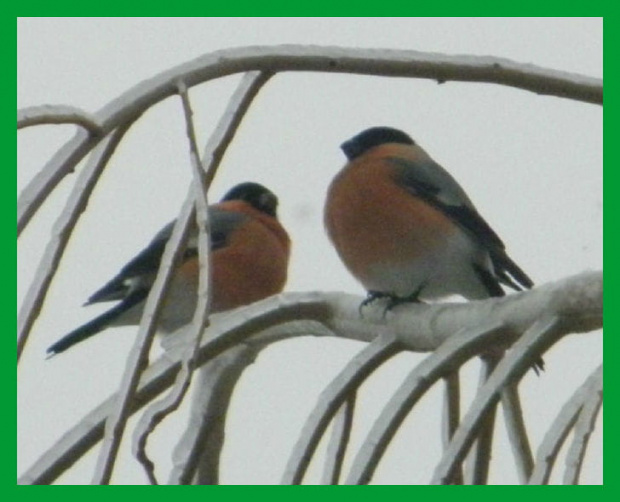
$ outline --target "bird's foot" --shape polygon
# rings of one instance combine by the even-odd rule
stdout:
[[[363,317],[363,308],[368,305],[379,299],[386,298],[388,299],[382,318],[385,319],[387,312],[391,311],[396,306],[407,303],[424,303],[418,298],[425,284],[424,282],[411,294],[405,297],[400,297],[393,294],[376,291],[369,291],[365,300],[360,304],[359,308],[360,316]]]
[[[363,317],[363,308],[377,300],[383,298],[390,298],[393,296],[389,294],[377,291],[368,291],[367,296],[360,304],[358,309],[361,317]]]

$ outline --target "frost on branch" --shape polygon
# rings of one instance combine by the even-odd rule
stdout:
[[[363,319],[358,313],[359,297],[335,293],[287,293],[226,314],[208,315],[208,288],[201,287],[201,312],[161,359],[143,368],[156,324],[157,311],[166,294],[166,279],[183,244],[183,237],[207,201],[204,195],[237,129],[261,89],[274,74],[296,70],[429,79],[438,82],[486,82],[601,105],[603,93],[601,80],[491,57],[455,56],[408,51],[286,45],[282,46],[236,48],[205,55],[141,82],[93,114],[70,106],[37,106],[18,111],[18,129],[46,124],[76,124],[76,135],[56,152],[18,197],[18,237],[56,187],[84,158],[89,157],[56,223],[18,317],[18,360],[27,343],[72,232],[111,156],[138,119],[152,106],[173,95],[181,95],[188,133],[190,163],[194,178],[164,259],[118,394],[109,397],[69,430],[20,477],[20,484],[51,483],[103,439],[94,483],[109,483],[128,418],[171,388],[167,397],[151,405],[134,434],[135,450],[152,483],[159,483],[147,452],[147,435],[168,414],[174,412],[184,396],[196,368],[200,368],[202,393],[195,397],[191,420],[174,453],[174,467],[167,477],[169,483],[217,484],[228,409],[238,379],[263,349],[278,341],[307,335],[335,337],[367,343],[321,394],[291,453],[281,482],[301,483],[319,441],[333,420],[335,424],[323,472],[323,483],[369,483],[403,420],[438,381],[445,385],[444,449],[429,483],[487,483],[497,409],[502,410],[520,482],[533,484],[548,483],[559,449],[572,430],[576,431],[565,462],[564,483],[578,483],[589,439],[602,403],[602,370],[595,371],[566,404],[535,453],[523,416],[518,384],[535,360],[567,334],[591,332],[602,327],[602,272],[585,273],[504,298],[458,304],[400,305],[385,316],[380,302],[365,309]],[[355,453],[350,451],[360,386],[393,355],[406,351],[429,353],[396,390]],[[192,86],[234,74],[245,75],[199,157],[188,91]],[[478,393],[467,407],[461,398],[459,371],[468,360],[480,356],[485,360]],[[209,236],[201,235],[202,248]],[[353,457],[349,467],[344,460]]]

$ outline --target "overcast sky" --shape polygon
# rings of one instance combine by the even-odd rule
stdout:
[[[538,284],[602,266],[602,107],[489,84],[459,83],[333,74],[291,73],[276,76],[261,93],[225,158],[211,191],[211,200],[216,200],[231,186],[246,179],[263,183],[280,196],[280,218],[292,236],[294,248],[286,290],[364,292],[338,260],[322,229],[322,208],[326,187],[345,161],[338,145],[366,127],[385,124],[405,130],[460,182],[483,215],[504,240],[510,254]],[[487,55],[602,78],[602,18],[30,18],[18,20],[18,107],[62,103],[94,112],[138,82],[204,54],[228,47],[287,43],[418,50],[450,54]],[[109,331],[52,360],[44,361],[45,348],[65,333],[100,312],[96,307],[80,308],[85,299],[147,243],[153,233],[177,214],[191,178],[179,98],[169,98],[148,112],[115,155],[75,233],[25,354],[19,372],[18,472],[23,472],[59,435],[116,388],[133,338],[131,328]],[[279,345],[266,351],[246,374],[236,394],[225,453],[224,483],[277,483],[290,446],[321,389],[362,346],[358,343],[311,338]],[[542,377],[527,376],[522,388],[536,442],[569,393],[602,359],[602,336],[596,334],[567,338],[546,357],[548,369]],[[55,216],[76,177],[68,176],[18,243],[18,302],[24,296]],[[18,194],[47,158],[74,133],[71,126],[29,128],[18,135]],[[430,475],[429,467],[411,463],[411,451],[419,447],[420,436],[400,434],[377,474],[378,483],[425,483]],[[233,76],[192,89],[191,96],[203,145],[239,78]],[[398,386],[415,357],[400,357],[369,386],[353,440],[361,439],[382,401]],[[180,425],[171,420],[152,442],[164,473],[168,467],[166,436],[174,436]],[[145,479],[130,456],[124,456],[114,483],[145,483]],[[429,399],[428,413],[417,413],[410,424],[438,437],[436,406]],[[602,482],[601,440],[597,435],[584,482]],[[92,451],[87,460],[60,480],[66,483],[89,483],[95,456]],[[515,482],[517,478],[505,472],[491,472],[495,482]],[[474,367],[465,376],[476,383]]]

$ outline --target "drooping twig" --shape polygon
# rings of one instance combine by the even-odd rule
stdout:
[[[511,86],[540,94],[553,95],[596,104],[603,104],[603,85],[600,79],[543,68],[499,58],[475,56],[453,56],[442,54],[397,50],[285,45],[281,46],[243,47],[216,51],[161,73],[133,87],[106,105],[94,115],[97,124],[101,124],[101,134],[105,135],[120,125],[133,120],[151,106],[177,92],[177,83],[182,80],[189,87],[217,78],[238,73],[258,71],[270,74],[289,71],[308,71],[432,79],[441,83],[449,81],[482,82]],[[48,195],[98,141],[83,130],[74,138],[65,144],[23,191],[18,200],[18,234],[22,231]]]
[[[199,256],[200,276],[196,309],[191,328],[192,349],[184,351],[185,356],[182,362],[183,370],[179,375],[172,391],[166,399],[150,408],[144,416],[134,434],[134,449],[136,456],[143,464],[148,476],[152,469],[152,464],[148,459],[145,449],[148,435],[155,427],[157,422],[162,420],[179,406],[189,386],[201,335],[207,327],[210,301],[208,289],[209,278],[208,237],[205,231],[208,227],[206,194],[225,153],[250,105],[270,76],[254,72],[244,76],[229,102],[205,149],[202,162],[200,161],[187,89],[183,83],[179,83],[179,91],[182,99],[194,175],[194,189],[196,193],[196,211],[199,234]],[[232,388],[220,385],[217,381],[221,376],[218,372],[211,383],[217,387],[217,405],[222,421],[226,418],[220,407],[225,400],[221,395],[226,388],[232,393]],[[214,458],[214,444],[223,445],[223,438],[217,439],[215,433],[218,429],[223,436],[223,430],[211,426],[208,437],[212,439],[210,453]],[[191,470],[192,475],[197,464],[189,460],[181,471]],[[203,391],[210,396],[204,400],[207,406],[212,401],[209,388],[202,386],[199,392]],[[184,483],[189,481],[183,474],[176,480]],[[204,416],[210,416],[209,410],[202,410]],[[232,360],[238,362],[238,358]],[[199,445],[204,448],[204,444]]]
[[[522,336],[513,346],[510,352],[503,357],[487,381],[479,390],[471,406],[454,435],[451,444],[445,450],[433,476],[432,484],[444,484],[450,481],[454,469],[463,459],[477,435],[488,410],[498,402],[503,386],[521,377],[540,355],[540,351],[549,347],[558,339],[557,327],[561,324],[557,316],[550,316],[538,319]]]
[[[51,124],[74,124],[82,127],[90,133],[94,135],[101,135],[103,131],[102,125],[98,122],[96,117],[76,107],[63,105],[43,105],[29,107],[18,110],[17,117],[17,129],[38,125]]]
[[[519,478],[521,483],[525,484],[531,475],[533,467],[533,457],[529,440],[523,417],[522,409],[517,384],[513,383],[506,386],[502,392],[501,397],[501,402],[506,428],[510,442]]]
[[[351,393],[335,417],[332,431],[327,450],[323,473],[322,484],[327,485],[337,485],[339,481],[347,446],[349,441],[352,427],[356,398],[356,393]]]
[[[444,377],[444,396],[442,420],[442,442],[445,448],[448,445],[457,427],[460,420],[460,382],[459,371],[455,370]],[[463,485],[463,473],[460,466],[455,472],[451,483],[457,485]]]
[[[297,441],[285,469],[282,484],[301,484],[307,468],[319,442],[334,415],[352,393],[356,391],[369,375],[387,360],[403,349],[393,336],[383,334],[374,340],[345,366],[338,376],[334,378],[322,393],[314,409],[309,416]]]
[[[488,475],[492,452],[496,413],[496,404],[489,408],[480,424],[479,431],[475,447],[471,451],[471,469],[468,470],[466,483],[473,485],[482,485],[487,484]],[[480,389],[487,380],[499,361],[499,357],[495,355],[485,355],[481,361],[482,365],[480,370],[479,387]]]
[[[501,323],[482,323],[474,328],[458,331],[416,367],[406,378],[389,401],[367,435],[354,460],[345,484],[368,484],[372,478],[377,466],[391,440],[410,411],[434,383],[488,346],[489,341],[498,336],[504,327]]]
[[[496,343],[500,346],[513,343],[534,319],[555,312],[562,321],[557,327],[557,335],[589,332],[602,327],[602,272],[589,272],[538,287],[525,293],[512,295],[504,298],[458,304],[412,305],[398,306],[387,320],[382,319],[383,309],[370,306],[364,312],[365,318],[360,320],[358,308],[362,298],[340,293],[289,293],[270,298],[227,314],[212,315],[209,340],[202,343],[196,362],[198,366],[233,346],[242,343],[250,337],[258,343],[271,343],[300,336],[338,336],[348,339],[369,342],[375,338],[378,330],[391,331],[413,351],[432,351],[463,326],[475,326],[486,321],[503,323],[509,331],[495,341],[489,340],[489,347]],[[19,482],[27,484],[49,484],[102,438],[104,419],[110,413],[111,397],[83,418],[33,464],[20,478]],[[180,367],[179,360],[166,356],[152,365],[144,374],[131,411],[136,411],[171,385]]]
[[[32,283],[22,304],[18,316],[18,327],[17,350],[18,362],[26,343],[31,329],[39,314],[51,282],[57,270],[65,248],[78,220],[87,204],[91,194],[99,178],[120,142],[133,123],[129,123],[115,131],[102,141],[100,145],[94,150],[88,162],[80,174],[68,198],[64,208],[54,224],[53,234],[44,251]]]
[[[547,433],[538,449],[533,471],[529,481],[530,485],[547,484],[558,454],[565,440],[578,419],[585,403],[591,400],[594,394],[602,388],[602,365],[600,365],[573,394],[570,399],[566,402],[549,428]]]
[[[564,476],[564,484],[578,484],[584,457],[596,419],[601,408],[603,397],[603,387],[602,378],[599,378],[598,385],[584,405],[579,413],[579,417],[575,425],[575,432],[573,440],[566,457],[566,468]]]
[[[235,385],[248,365],[253,363],[262,346],[255,344],[243,344],[232,348],[209,362],[199,370],[199,376],[188,423],[185,432],[175,448],[173,458],[173,468],[168,480],[168,484],[218,484],[221,452],[223,444],[227,412]]]

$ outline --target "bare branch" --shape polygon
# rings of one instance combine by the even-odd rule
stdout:
[[[356,391],[369,375],[383,363],[403,349],[393,336],[381,334],[346,365],[337,377],[335,377],[321,394],[316,406],[308,418],[297,442],[288,461],[281,484],[301,484],[306,470],[322,436],[334,415],[352,393]]]
[[[155,76],[133,87],[109,103],[95,114],[96,123],[101,124],[103,136],[125,122],[133,120],[151,106],[177,92],[177,83],[182,80],[189,87],[211,80],[236,73],[258,71],[267,74],[289,71],[313,71],[431,79],[442,83],[449,81],[487,82],[515,87],[541,94],[558,96],[602,105],[603,89],[602,80],[492,57],[458,56],[412,51],[285,45],[234,48],[210,53]],[[25,189],[18,200],[18,235],[51,191],[68,174],[97,141],[81,131],[83,135],[78,135],[64,146]]]
[[[566,457],[566,470],[564,476],[564,484],[578,484],[583,461],[590,437],[594,429],[595,423],[602,404],[603,394],[602,367],[601,372],[597,374],[596,379],[591,390],[589,397],[581,409],[575,427],[575,431],[573,440]]]
[[[565,440],[579,417],[584,404],[592,399],[593,394],[602,388],[602,364],[591,374],[564,405],[548,430],[543,441],[538,449],[534,469],[529,481],[531,485],[547,484],[557,456]]]
[[[156,277],[145,303],[137,335],[132,348],[127,358],[120,389],[116,397],[114,405],[106,422],[105,437],[98,458],[92,484],[105,484],[109,483],[127,421],[131,413],[133,400],[137,391],[140,376],[148,364],[148,356],[155,332],[158,318],[175,269],[181,258],[188,235],[193,205],[193,199],[189,198],[181,211],[181,215],[176,221],[170,238],[166,245]]]
[[[482,485],[487,484],[488,474],[492,450],[492,446],[494,435],[496,412],[497,408],[495,403],[486,412],[480,423],[475,447],[471,452],[471,469],[468,475],[468,484],[477,485]],[[491,356],[486,355],[482,357],[482,364],[480,372],[479,387],[481,389],[500,360],[500,357],[495,355]]]
[[[488,346],[491,339],[495,338],[501,333],[503,328],[501,323],[483,323],[479,326],[468,330],[459,330],[412,371],[394,394],[371,429],[359,450],[346,480],[346,484],[365,484],[369,483],[381,458],[394,435],[410,411],[432,385],[450,371],[456,368]]]
[[[523,417],[523,414],[517,384],[509,384],[503,390],[501,396],[501,401],[505,422],[519,477],[522,484],[525,484],[531,475],[533,467],[533,457]]]
[[[364,320],[359,317],[358,307],[363,298],[339,293],[290,293],[278,295],[245,307],[212,316],[208,339],[203,341],[195,363],[199,366],[231,347],[252,338],[257,343],[271,343],[300,336],[337,336],[349,339],[368,342],[376,338],[378,332],[394,333],[410,351],[431,351],[464,326],[478,326],[481,321],[503,323],[506,329],[499,338],[488,342],[488,349],[494,345],[510,345],[526,328],[528,322],[550,312],[556,312],[561,321],[556,328],[557,336],[599,329],[602,325],[602,273],[589,272],[538,287],[525,293],[510,295],[504,298],[456,304],[403,305],[395,308],[393,314],[383,321],[381,306],[366,308]],[[69,431],[20,478],[21,483],[49,484],[101,438],[105,417],[111,406],[110,399],[89,414]],[[149,367],[143,376],[132,409],[133,413],[171,385],[180,367],[179,357],[166,356]]]
[[[98,145],[103,136],[95,136],[80,128],[73,138],[60,148],[53,157],[49,160],[38,174],[31,180],[18,197],[17,212],[17,233],[18,237],[47,197],[64,177],[72,172],[77,164],[94,148]],[[105,128],[102,134],[108,134],[115,128]]]
[[[103,127],[98,121],[96,117],[78,108],[71,106],[59,105],[55,106],[51,105],[43,105],[24,108],[17,111],[17,129],[38,125],[47,124],[74,124],[82,127],[91,134],[99,136],[103,134]]]
[[[172,276],[172,272],[178,262],[189,231],[193,203],[195,195],[189,195],[174,226],[173,232],[164,252],[157,275],[146,302],[135,344],[128,358],[117,408],[113,412],[109,418],[110,424],[106,430],[106,436],[98,460],[95,476],[93,482],[97,484],[108,483],[111,476],[112,470],[130,409],[130,402],[137,390],[139,375],[144,369],[154,334],[156,322]],[[195,172],[198,179],[195,183],[204,194],[215,174],[223,155],[250,104],[252,99],[266,80],[257,75],[252,75],[242,81],[237,93],[233,96],[209,144],[213,150],[222,152],[220,157],[209,158],[209,169],[204,177],[196,166]],[[195,319],[192,323],[200,329],[207,324],[208,287],[202,272],[201,277],[201,288]],[[197,151],[193,131],[190,130],[191,155],[197,163]],[[181,380],[176,398],[180,400],[189,383]],[[203,256],[200,267],[207,270],[204,245],[203,241]],[[165,411],[160,410],[154,415],[161,416]],[[199,201],[207,195],[197,195]],[[202,205],[206,205],[206,199],[202,199]],[[190,119],[188,128],[192,129]]]
[[[87,164],[80,174],[68,198],[64,208],[54,224],[52,236],[46,247],[31,285],[19,311],[18,321],[17,356],[19,360],[28,338],[31,329],[39,314],[51,282],[57,270],[65,248],[78,220],[85,208],[92,192],[100,176],[125,134],[132,124],[127,125],[115,131],[102,141],[91,155]]]
[[[169,484],[206,484],[218,484],[221,448],[222,450],[227,411],[235,385],[249,364],[253,363],[262,346],[258,345],[240,345],[213,359],[200,370],[198,383],[190,414],[190,419],[185,432],[174,451],[174,466],[169,479]]]
[[[550,347],[558,338],[557,328],[560,323],[558,317],[547,317],[536,321],[513,346],[510,353],[505,355],[484,385],[480,389],[475,399],[454,435],[451,445],[445,450],[433,476],[432,484],[444,484],[450,481],[454,467],[461,462],[475,438],[488,410],[497,403],[502,388],[509,383],[520,378],[529,368],[540,354],[540,350]]]
[[[445,384],[442,423],[442,440],[444,447],[447,447],[457,427],[460,420],[460,382],[459,371],[455,370],[443,378]],[[462,485],[464,481],[462,469],[460,467],[454,471],[455,473],[451,484]]]
[[[327,485],[337,485],[339,481],[346,450],[350,437],[355,407],[356,397],[356,393],[352,393],[347,399],[335,416],[332,432],[327,450],[326,459],[324,467],[322,484]]]
[[[163,400],[152,405],[143,416],[139,426],[134,433],[134,453],[138,461],[142,464],[151,484],[157,484],[153,465],[146,452],[146,446],[149,435],[162,420],[179,407],[189,387],[194,366],[195,355],[203,332],[208,326],[208,317],[210,310],[210,290],[209,286],[210,276],[209,258],[210,248],[210,231],[208,215],[207,186],[205,182],[205,174],[200,161],[197,147],[191,107],[186,86],[182,83],[178,83],[184,112],[193,176],[193,188],[195,200],[195,210],[197,229],[197,236],[199,267],[199,276],[196,306],[191,327],[193,343],[184,353],[181,363],[181,370],[177,375],[174,386],[168,396]]]

